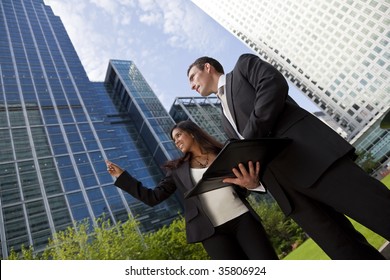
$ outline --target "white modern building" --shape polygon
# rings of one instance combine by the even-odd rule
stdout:
[[[389,49],[390,31],[390,1],[385,0],[235,0],[192,0],[195,4],[261,56],[276,67],[309,98],[338,124],[347,134],[347,140],[353,143],[365,135],[365,131],[374,126],[390,107],[390,53]],[[387,136],[381,138],[387,151],[382,150],[381,154],[387,154],[386,158],[378,158],[381,162],[389,159],[390,131],[386,131]]]

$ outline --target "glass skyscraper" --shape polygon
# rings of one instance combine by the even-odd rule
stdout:
[[[42,0],[1,0],[0,5],[0,204],[0,258],[6,258],[12,248],[18,251],[23,243],[26,247],[32,245],[36,251],[42,250],[53,233],[64,229],[76,222],[87,218],[91,223],[103,215],[114,223],[126,220],[130,214],[141,221],[140,231],[153,230],[171,221],[182,208],[175,197],[153,208],[144,205],[114,186],[112,177],[107,173],[104,160],[109,159],[127,169],[146,185],[152,188],[163,175],[160,164],[166,160],[177,156],[177,152],[169,139],[169,129],[174,123],[133,63],[128,61],[110,61],[106,81],[98,83],[90,82],[61,21]]]
[[[105,83],[95,83],[95,87],[100,87],[102,106],[104,113],[104,120],[101,124],[105,129],[100,137],[109,144],[104,149],[107,158],[129,171],[134,177],[141,181],[145,186],[154,187],[162,177],[163,171],[160,167],[169,159],[177,158],[180,154],[170,137],[170,131],[175,123],[145,80],[133,62],[118,60],[110,60],[108,68]],[[141,220],[141,231],[148,231],[158,228],[176,218],[181,209],[178,196],[154,207],[149,207],[124,192],[131,214]],[[127,216],[130,211],[125,211]]]
[[[224,131],[222,127],[222,122],[221,113],[222,111],[220,102],[217,97],[199,97],[177,97],[174,102],[169,112],[171,116],[174,120],[177,123],[184,120],[190,120],[196,123],[205,130],[211,135],[221,142],[225,142],[228,138]]]
[[[390,108],[390,54],[389,49],[390,31],[390,2],[377,0],[272,0],[191,0],[224,27],[279,70],[324,112],[332,118],[347,134],[347,139],[353,144],[358,141],[359,149],[373,154],[374,158],[382,163],[388,162],[390,155],[390,130],[384,131],[379,128],[378,121]],[[380,152],[363,138],[374,140],[373,135],[381,136],[373,141],[381,147]],[[371,132],[374,125],[376,132]]]

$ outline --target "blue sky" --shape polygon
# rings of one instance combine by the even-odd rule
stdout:
[[[197,96],[196,92],[190,90],[186,75],[187,68],[196,58],[206,55],[218,59],[223,65],[226,72],[231,70],[239,56],[243,53],[254,53],[249,48],[218,24],[189,0],[44,0],[45,4],[50,5],[55,15],[60,16],[78,54],[90,80],[95,81],[104,81],[109,59],[132,60],[140,70],[148,83],[159,98],[168,111],[176,96]],[[305,97],[290,86],[290,92],[293,98],[303,107],[310,111],[317,111],[316,107]]]

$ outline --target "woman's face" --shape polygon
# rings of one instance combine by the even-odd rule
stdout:
[[[190,152],[193,147],[194,141],[195,143],[193,136],[189,133],[179,128],[175,128],[172,132],[172,139],[173,139],[176,146],[176,147],[184,153]]]

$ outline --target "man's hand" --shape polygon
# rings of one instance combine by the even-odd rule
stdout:
[[[237,185],[250,190],[250,189],[254,189],[258,187],[260,185],[259,181],[260,163],[256,161],[256,166],[254,166],[253,162],[249,160],[248,165],[249,173],[247,170],[244,165],[245,164],[240,163],[237,168],[233,168],[232,170],[236,178],[226,178],[222,181],[225,183],[229,183]]]

